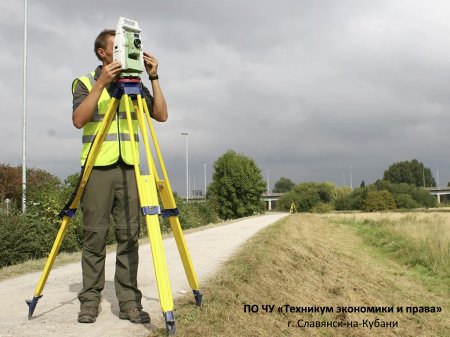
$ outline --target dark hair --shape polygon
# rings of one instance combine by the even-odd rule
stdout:
[[[115,36],[115,30],[109,29],[104,29],[97,37],[95,40],[94,46],[94,50],[95,54],[100,61],[103,61],[98,53],[98,49],[100,48],[105,49],[106,47],[106,45],[107,37],[111,36]]]

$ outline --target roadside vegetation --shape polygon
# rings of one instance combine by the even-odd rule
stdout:
[[[9,199],[10,203],[7,210],[5,207],[0,208],[0,244],[2,248],[0,252],[0,268],[9,266],[28,261],[27,265],[33,265],[32,262],[48,255],[54,242],[62,220],[58,215],[68,201],[77,184],[79,173],[70,175],[63,181],[48,172],[38,169],[28,169],[27,211],[24,215],[21,211],[21,192],[20,187],[21,167],[11,167],[7,165],[0,165],[0,200]],[[197,203],[193,202],[187,203],[175,195],[176,202],[180,212],[180,222],[183,229],[190,229],[219,221],[217,214],[208,202]],[[82,246],[83,239],[81,210],[78,210],[71,222],[67,231],[60,249],[60,253],[70,253],[79,251]],[[107,244],[110,245],[116,243],[112,218],[108,235]],[[161,228],[164,233],[170,231],[170,226],[167,220],[160,218]],[[141,237],[146,237],[146,228],[144,223],[141,227]]]
[[[14,210],[0,216],[0,244],[3,248],[0,252],[0,268],[31,260],[35,260],[47,256],[50,251],[55,239],[61,223],[61,219],[57,215],[52,212],[51,216],[46,217],[40,216],[40,209],[33,213],[31,210],[24,214],[17,210]],[[207,203],[187,203],[183,200],[176,198],[177,205],[180,211],[180,221],[181,225],[184,230],[198,227],[213,223],[218,222],[217,216]],[[81,216],[81,212],[77,212],[76,216],[72,219],[63,241],[60,251],[62,253],[70,253],[79,251],[82,246],[83,236]],[[114,226],[112,218],[108,234],[107,245],[111,245],[116,243],[114,232]],[[165,233],[170,231],[170,226],[167,220],[160,218],[161,230]],[[147,232],[145,222],[141,226],[141,238],[147,237]],[[61,210],[64,206],[64,202],[57,206],[56,210]]]
[[[71,195],[76,188],[79,177],[78,172],[69,176],[63,181],[45,170],[33,168],[27,169],[27,212],[22,214],[21,166],[13,167],[0,163],[0,244],[2,248],[0,252],[0,269],[27,261],[34,261],[47,256],[51,249],[62,221],[58,215],[69,200]],[[187,202],[175,195],[175,199],[179,212],[179,218],[182,229],[185,230],[233,219],[264,213],[264,203],[259,199],[265,188],[265,184],[260,171],[253,159],[230,150],[217,159],[214,165],[213,180],[208,189],[206,199],[201,202]],[[68,253],[77,252],[82,248],[83,236],[81,210],[78,210],[74,218],[72,218],[60,249],[60,253]],[[107,241],[107,245],[115,244],[114,223],[111,217]],[[168,220],[160,217],[161,232],[166,233],[171,231]],[[141,220],[141,237],[147,237],[147,232],[145,223]]]
[[[338,187],[333,183],[329,182],[321,183],[312,182],[302,183],[294,186],[292,190],[282,195],[277,204],[278,211],[288,211],[293,203],[296,205],[297,210],[301,212],[324,213],[335,211],[353,211],[374,212],[401,209],[409,210],[417,208],[430,208],[436,206],[436,198],[429,193],[426,189],[403,183],[397,184],[384,180],[379,180],[373,184],[357,188],[353,190],[346,186]]]
[[[177,336],[240,336],[335,336],[412,336],[445,337],[450,329],[450,302],[449,279],[444,265],[437,266],[434,274],[427,275],[429,279],[434,279],[433,286],[429,286],[407,261],[381,254],[379,248],[368,243],[360,223],[352,225],[337,223],[347,219],[328,220],[328,216],[305,214],[292,215],[265,229],[253,238],[215,275],[200,285],[204,295],[204,307],[198,308],[193,303],[192,294],[176,300]],[[441,308],[441,313],[425,314],[400,312],[386,313],[337,313],[336,308],[340,306],[387,307],[404,307],[436,306]],[[369,328],[360,326],[356,328],[312,328],[298,327],[296,323],[333,321],[337,323],[371,321],[377,320],[385,322],[398,322],[397,328]],[[314,313],[278,312],[278,308],[287,305],[298,307],[332,307],[334,312]],[[411,236],[408,229],[398,229],[398,235],[406,239]],[[420,227],[419,222],[420,215],[410,226],[406,222],[398,226]],[[420,228],[412,236],[420,236],[423,242],[427,236]],[[423,218],[433,224],[434,214],[424,214]],[[405,249],[402,254],[417,255],[417,251]],[[162,329],[151,333],[148,337],[163,335]],[[250,305],[256,312],[243,311],[246,305]],[[275,309],[272,313],[264,310],[273,305]],[[397,223],[396,212],[390,222]],[[445,225],[444,229],[448,232],[449,228]]]
[[[284,193],[277,204],[278,210],[288,211],[293,202],[299,212],[326,213],[332,211],[358,211],[369,212],[388,211],[397,209],[402,210],[408,210],[420,208],[431,208],[437,206],[436,197],[432,196],[423,186],[437,186],[430,170],[416,160],[393,163],[384,173],[382,179],[378,179],[375,183],[367,185],[363,180],[359,187],[352,189],[348,186],[339,187],[330,182],[308,182],[290,185],[283,180]],[[441,201],[445,204],[448,200],[444,197]]]

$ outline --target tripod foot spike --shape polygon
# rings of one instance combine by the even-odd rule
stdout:
[[[166,323],[166,329],[167,335],[175,335],[175,320],[174,315],[172,311],[169,311],[164,313],[163,312]]]
[[[202,306],[202,300],[203,294],[198,290],[193,290],[194,298],[195,296],[195,301],[197,306]]]
[[[41,296],[34,296],[32,300],[26,300],[26,302],[29,307],[28,319],[31,320],[33,313],[39,300],[43,295],[39,295]]]

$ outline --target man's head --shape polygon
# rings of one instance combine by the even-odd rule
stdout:
[[[105,29],[98,35],[95,41],[94,46],[94,50],[97,58],[105,64],[108,64],[112,62],[113,51],[115,32],[115,30]]]

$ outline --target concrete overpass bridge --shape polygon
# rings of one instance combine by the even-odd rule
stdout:
[[[275,208],[276,207],[276,203],[278,200],[283,194],[284,193],[277,193],[269,192],[271,193],[264,192],[260,199],[265,202],[266,206],[266,210],[271,210]],[[200,202],[205,201],[205,196],[203,195],[198,195],[194,196],[189,196],[189,201],[193,201]],[[186,196],[179,196],[184,200],[186,200]]]
[[[441,195],[449,195],[450,193],[450,187],[426,187],[426,188],[430,193],[431,194],[436,196],[438,204],[440,204],[440,199]]]
[[[283,194],[284,193],[265,192],[264,192],[261,198],[266,204],[266,210],[270,210],[269,211],[276,207],[276,203],[278,200]]]

